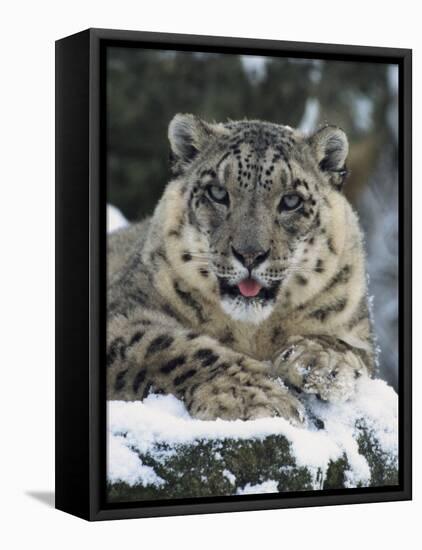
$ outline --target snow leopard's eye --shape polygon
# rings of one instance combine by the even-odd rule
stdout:
[[[303,203],[303,200],[301,196],[295,193],[291,193],[283,196],[280,203],[279,208],[280,211],[290,211],[295,210],[300,207]]]
[[[213,184],[211,184],[207,186],[207,192],[210,198],[214,201],[218,203],[228,205],[229,200],[229,196],[227,191],[222,186]]]

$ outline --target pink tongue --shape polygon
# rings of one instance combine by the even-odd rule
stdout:
[[[252,279],[243,279],[238,285],[239,290],[241,294],[245,297],[253,297],[257,295],[261,289],[262,287],[258,282]]]

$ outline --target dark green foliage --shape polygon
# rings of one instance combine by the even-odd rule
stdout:
[[[359,452],[365,456],[370,467],[371,473],[371,484],[375,486],[393,486],[398,484],[398,471],[396,461],[391,459],[381,448],[373,433],[369,430],[364,428],[364,420],[360,424],[360,433],[358,439]]]
[[[248,91],[250,86],[239,57],[232,56],[163,52],[127,49],[111,49],[108,62],[109,77],[108,82],[108,201],[120,208],[129,219],[138,219],[152,211],[170,175],[168,164],[169,148],[167,138],[167,129],[170,121],[177,112],[191,112],[210,120],[221,120],[242,118],[248,115]]]
[[[108,146],[108,167],[107,174],[108,202],[117,206],[129,220],[139,219],[152,212],[170,176],[168,159],[169,153],[167,130],[169,122],[177,112],[191,112],[209,121],[225,121],[229,119],[258,118],[297,127],[301,121],[309,98],[317,98],[320,108],[317,124],[329,122],[343,127],[348,134],[352,145],[367,138],[371,138],[365,150],[366,163],[351,156],[352,177],[346,191],[353,197],[354,161],[357,167],[360,185],[368,179],[380,150],[388,135],[386,108],[391,96],[387,82],[387,68],[383,65],[360,63],[269,58],[264,69],[258,64],[259,71],[247,70],[240,56],[230,55],[150,50],[140,50],[133,48],[111,48],[108,53],[107,106]],[[363,128],[356,111],[359,102],[369,106],[367,128]]]
[[[325,489],[336,489],[344,487],[345,477],[344,473],[348,467],[347,457],[344,454],[340,459],[334,462],[331,462],[327,470],[326,479],[324,480],[323,487]]]

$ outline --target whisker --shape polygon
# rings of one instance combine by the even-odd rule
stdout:
[[[301,269],[297,268],[299,269],[290,269],[286,270],[286,274],[307,273],[307,274],[315,272],[316,271],[312,268],[306,269]]]
[[[234,274],[229,275],[227,274],[223,274],[216,272],[216,275],[221,278],[229,279],[233,279],[236,278],[232,275]]]
[[[206,260],[211,260],[211,256],[195,254],[196,253],[190,253],[190,256],[193,258],[201,259]]]
[[[191,261],[191,265],[192,263],[196,265],[205,266],[209,267],[209,262],[205,261],[195,260],[195,259]]]

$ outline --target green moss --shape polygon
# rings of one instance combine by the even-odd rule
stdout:
[[[363,419],[357,423],[358,435],[357,440],[360,454],[364,455],[370,467],[371,475],[370,486],[393,486],[398,485],[398,469],[397,458],[390,455],[381,449],[379,442],[376,438],[374,433],[367,427]]]
[[[345,472],[349,467],[347,459],[344,454],[341,458],[336,461],[330,461],[323,484],[323,489],[336,489],[344,487],[345,477]]]

